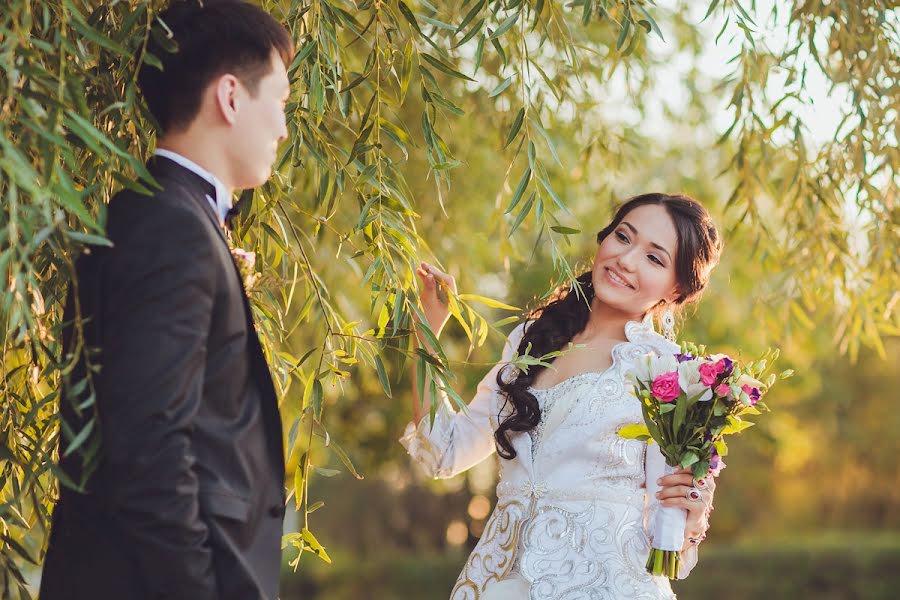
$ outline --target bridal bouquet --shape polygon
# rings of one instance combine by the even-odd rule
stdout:
[[[715,476],[724,465],[720,458],[728,453],[724,436],[741,432],[754,424],[746,418],[768,410],[762,399],[778,377],[772,373],[762,382],[768,363],[778,357],[777,351],[766,354],[762,359],[744,365],[723,354],[706,355],[703,347],[685,344],[680,354],[658,356],[652,353],[640,358],[626,376],[633,387],[632,393],[641,400],[644,424],[626,426],[619,430],[620,437],[657,442],[667,464],[666,474],[671,474],[679,468],[690,468],[696,482],[711,474]],[[660,507],[654,525],[653,545],[646,569],[653,575],[664,575],[671,579],[677,578],[687,512],[678,507]],[[789,377],[792,373],[786,370],[780,377]]]

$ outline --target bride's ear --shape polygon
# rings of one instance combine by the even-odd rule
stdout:
[[[671,291],[661,302],[663,304],[669,306],[673,306],[677,304],[682,295],[677,285]]]

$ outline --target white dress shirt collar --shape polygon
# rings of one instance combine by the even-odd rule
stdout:
[[[233,205],[231,196],[226,187],[216,176],[189,159],[173,151],[159,148],[155,150],[154,154],[168,159],[191,171],[213,185],[216,193],[215,199],[207,195],[208,200],[217,214],[222,225],[224,225],[226,215]]]

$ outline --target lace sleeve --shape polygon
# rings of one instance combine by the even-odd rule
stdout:
[[[445,393],[435,400],[437,404],[434,422],[425,416],[417,426],[412,422],[407,425],[400,442],[428,476],[435,478],[448,478],[466,470],[490,456],[495,450],[492,425],[490,419],[490,412],[499,391],[496,382],[497,372],[511,359],[523,336],[523,326],[519,325],[508,337],[501,361],[487,373],[478,385],[475,396],[469,403],[466,411],[455,411]]]

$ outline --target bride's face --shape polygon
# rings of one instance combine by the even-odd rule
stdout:
[[[610,307],[631,315],[642,315],[657,305],[661,300],[672,301],[678,296],[675,263],[678,236],[673,222],[663,205],[641,205],[628,212],[614,230],[600,243],[593,263],[592,278],[595,298]]]

